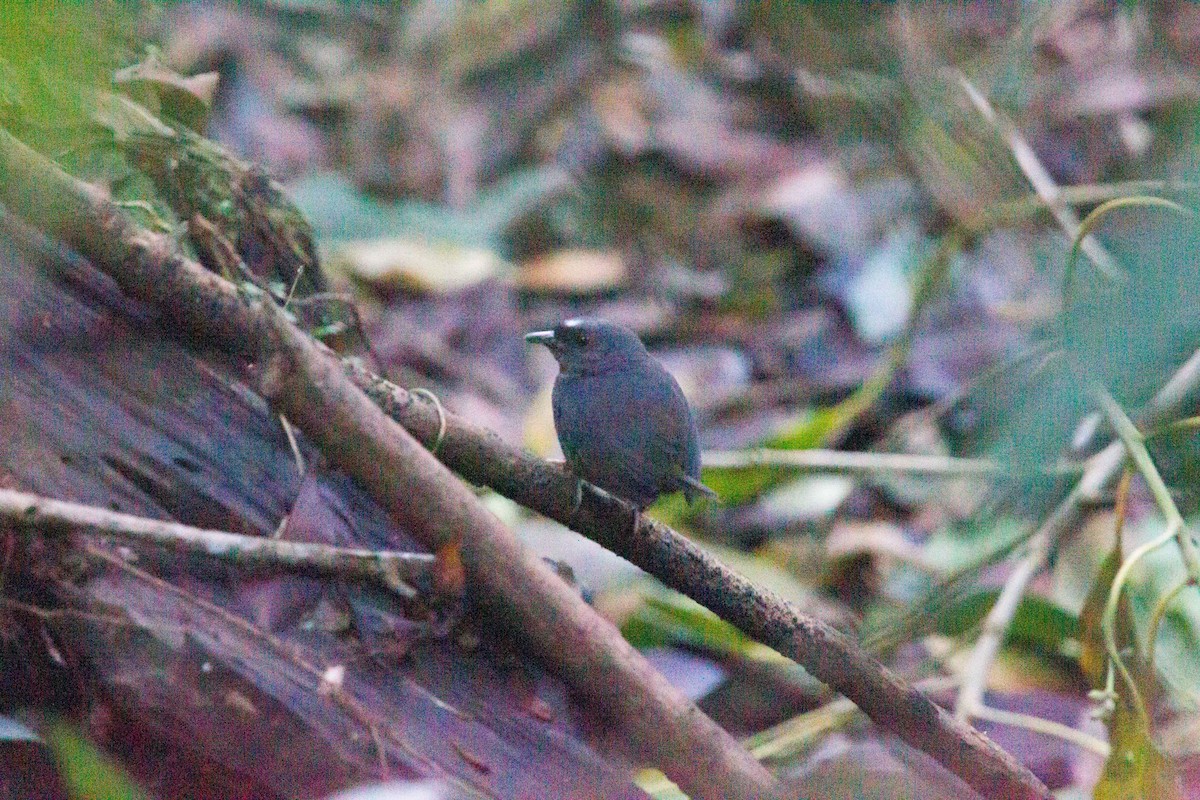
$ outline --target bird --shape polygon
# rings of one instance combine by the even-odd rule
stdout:
[[[683,393],[673,376],[651,355],[633,330],[601,319],[567,319],[552,329],[527,333],[525,341],[547,346],[561,367],[551,393],[556,432],[570,472],[594,486],[632,502],[639,511],[664,494],[682,491],[689,504],[699,496],[717,497],[715,492],[700,481],[701,460],[696,421]]]

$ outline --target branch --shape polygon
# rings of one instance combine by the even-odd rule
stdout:
[[[191,336],[197,334],[266,365],[265,386],[272,403],[432,548],[464,534],[463,557],[474,587],[492,607],[507,608],[528,642],[580,694],[620,723],[683,789],[697,797],[764,797],[776,791],[760,766],[742,761],[745,751],[678,694],[536,557],[524,549],[424,448],[398,428],[345,379],[327,352],[287,322],[273,305],[247,301],[235,287],[183,256],[168,238],[136,228],[101,190],[77,180],[0,130],[0,200],[92,258],[129,294],[154,304]],[[803,614],[770,591],[760,589],[679,534],[615,498],[588,490],[575,509],[576,479],[528,453],[507,445],[493,432],[452,415],[348,361],[341,366],[375,403],[468,480],[489,486],[529,508],[580,531],[716,613],[754,639],[786,655],[855,702],[879,726],[929,754],[989,798],[1050,798],[1049,791],[1030,771],[976,730],[957,720],[827,624]]]
[[[406,582],[427,574],[435,559],[431,554],[342,548],[318,543],[289,541],[197,528],[177,523],[134,516],[92,506],[56,500],[0,488],[0,520],[49,535],[69,534],[77,530],[168,548],[182,549],[233,562],[244,567],[264,566],[310,572],[351,580],[373,580],[408,600],[416,596],[416,591]]]
[[[349,376],[394,419],[431,447],[436,443],[440,458],[471,482],[487,486],[529,508],[580,532],[704,606],[751,637],[802,665],[808,672],[845,695],[882,728],[932,756],[987,797],[1049,797],[1037,778],[966,722],[956,721],[923,694],[866,654],[855,643],[820,620],[805,615],[770,591],[755,586],[685,537],[645,515],[636,515],[626,503],[585,487],[579,509],[574,508],[576,479],[525,451],[510,446],[493,432],[448,412],[440,412],[436,404],[377,377],[353,360],[343,362]]]
[[[203,341],[260,366],[266,398],[327,454],[334,464],[356,479],[404,527],[432,551],[458,544],[475,600],[497,611],[524,643],[603,717],[627,735],[642,757],[660,768],[696,799],[777,797],[779,789],[769,772],[656,671],[619,633],[490,513],[473,493],[407,432],[388,418],[348,381],[330,352],[293,326],[262,292],[243,291],[186,257],[171,238],[137,227],[102,189],[74,178],[0,128],[0,202],[85,255],[115,280],[126,294],[153,305],[184,339]]]

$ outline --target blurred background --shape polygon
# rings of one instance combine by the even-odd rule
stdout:
[[[329,0],[136,4],[136,58],[148,72],[124,75],[125,88],[152,87],[157,102],[278,182],[309,223],[323,273],[305,276],[305,293],[325,297],[307,323],[315,333],[405,387],[430,389],[449,408],[546,457],[559,457],[548,400],[556,365],[521,336],[573,316],[601,316],[633,328],[679,381],[700,422],[706,481],[722,499],[692,508],[667,497],[648,512],[694,536],[745,574],[847,632],[949,705],[978,662],[972,660],[989,608],[1027,564],[1034,570],[1004,623],[1004,648],[987,667],[986,706],[966,711],[1064,797],[1200,794],[1200,604],[1173,545],[1153,551],[1129,577],[1120,613],[1146,688],[1154,735],[1088,693],[1112,685],[1097,627],[1120,556],[1163,530],[1162,509],[1140,478],[1071,503],[1079,518],[1030,563],[1025,546],[1114,434],[1095,404],[1097,386],[1135,418],[1200,345],[1196,161],[1200,118],[1200,4],[1194,2],[840,3],[699,0],[334,2]],[[590,542],[491,494],[485,501],[535,549],[570,568],[584,593],[704,709],[785,774],[804,776],[811,797],[878,780],[882,796],[958,796],[935,775],[893,782],[899,755],[810,677]],[[1197,405],[1189,400],[1142,432],[1180,513],[1197,511]],[[1106,741],[1124,741],[1136,755],[1136,779],[1114,772]],[[78,173],[119,185],[105,164],[77,163]],[[297,276],[265,276],[277,294],[289,295]],[[651,775],[642,787],[672,797]]]

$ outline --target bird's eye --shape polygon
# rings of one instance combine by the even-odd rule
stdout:
[[[588,343],[590,338],[586,331],[580,329],[576,329],[574,338],[579,346],[586,346]]]

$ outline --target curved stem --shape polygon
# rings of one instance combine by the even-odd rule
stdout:
[[[1094,392],[1111,424],[1117,433],[1167,521],[1174,529],[1189,578],[1194,582],[1200,583],[1200,552],[1188,533],[1186,524],[1144,443],[1141,433],[1114,398],[1104,389],[1095,386]]]
[[[1149,715],[1140,692],[1128,668],[1121,657],[1116,640],[1116,617],[1118,612],[1120,595],[1131,570],[1148,553],[1174,539],[1178,543],[1189,578],[1194,584],[1200,576],[1200,558],[1188,532],[1185,522],[1152,459],[1137,428],[1114,398],[1103,387],[1093,386],[1093,393],[1109,421],[1120,438],[1130,458],[1150,490],[1167,522],[1167,526],[1162,534],[1136,549],[1117,571],[1102,615],[1101,626],[1109,657],[1129,691],[1132,702],[1142,722],[1149,726]]]
[[[1167,610],[1176,597],[1192,584],[1191,580],[1185,579],[1179,582],[1160,598],[1156,604],[1147,627],[1146,643],[1148,665],[1153,669],[1159,628]]]

